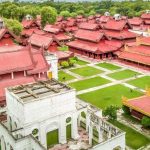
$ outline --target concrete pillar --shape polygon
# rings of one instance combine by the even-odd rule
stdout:
[[[79,137],[78,131],[77,120],[77,116],[78,114],[76,112],[74,115],[73,113],[72,122],[72,126],[71,130],[72,134],[71,134],[73,139],[78,139]]]
[[[88,133],[90,122],[89,114],[86,114],[86,130]]]
[[[1,148],[2,150],[6,150],[6,146],[3,136],[1,139]]]
[[[39,140],[43,146],[47,148],[47,134],[45,128],[46,127],[41,126],[41,128],[39,130]]]
[[[59,143],[63,144],[67,142],[66,137],[66,121],[65,117],[61,117],[60,119],[59,130]]]
[[[99,143],[103,141],[103,130],[99,127],[98,129],[99,137],[98,141]]]
[[[92,145],[93,133],[93,127],[89,126],[89,144]]]

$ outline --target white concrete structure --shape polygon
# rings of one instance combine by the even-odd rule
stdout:
[[[0,123],[0,137],[2,150],[47,150],[47,133],[48,133],[57,129],[58,131],[58,143],[64,144],[67,143],[67,138],[66,131],[67,125],[71,125],[71,138],[75,140],[75,143],[70,145],[70,149],[86,149],[92,149],[97,150],[101,149],[104,150],[109,147],[109,150],[119,146],[123,150],[125,149],[125,133],[124,133],[104,120],[102,117],[102,112],[96,108],[82,101],[76,99],[76,94],[75,90],[53,79],[51,80],[43,81],[39,81],[35,83],[17,86],[6,89],[6,98],[8,111],[7,112],[7,122]],[[78,131],[78,127],[83,125],[80,124],[85,124],[86,134],[88,134],[87,142],[84,141],[84,138],[81,139]],[[93,133],[93,129],[96,129],[98,134],[98,138],[95,137]],[[93,147],[92,142],[93,140],[96,141],[97,145]],[[86,117],[82,116],[83,111],[86,115]]]
[[[56,55],[52,54],[49,52],[45,52],[45,57],[47,61],[50,66],[50,68],[48,72],[48,73],[52,73],[52,78],[57,79],[58,79],[58,57]]]

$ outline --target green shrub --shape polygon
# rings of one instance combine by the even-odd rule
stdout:
[[[150,117],[144,116],[143,116],[141,121],[141,125],[142,123],[143,127],[147,127],[145,128],[150,127]]]
[[[124,113],[125,114],[130,115],[131,114],[130,111],[129,107],[123,105],[122,108],[122,109]]]
[[[67,61],[63,61],[62,63],[61,61],[61,66],[64,68],[68,68],[69,67],[69,63]]]

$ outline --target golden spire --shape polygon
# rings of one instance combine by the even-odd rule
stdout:
[[[149,96],[150,96],[150,87],[146,87],[145,89],[146,91],[146,95]]]
[[[122,102],[127,102],[128,98],[124,96],[122,96]]]

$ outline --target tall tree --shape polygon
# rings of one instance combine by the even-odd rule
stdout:
[[[43,7],[41,11],[41,22],[43,27],[44,27],[46,23],[51,23],[52,24],[56,21],[57,13],[56,9],[52,7],[48,6],[49,7]]]

